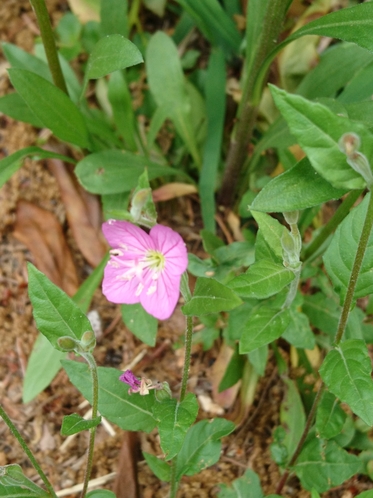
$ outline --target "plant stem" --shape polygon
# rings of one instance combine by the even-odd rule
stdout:
[[[98,404],[98,379],[97,366],[93,356],[91,353],[85,352],[87,353],[81,353],[82,357],[86,360],[89,366],[91,372],[92,378],[92,386],[93,390],[92,401],[92,419],[97,418]],[[97,426],[94,427],[89,429],[90,435],[88,450],[87,461],[87,465],[85,473],[83,488],[81,492],[81,498],[84,498],[87,491],[88,485],[90,478],[93,463],[93,459],[94,445]]]
[[[170,493],[169,497],[172,498],[176,498],[176,496],[179,484],[179,481],[176,480],[177,457],[178,456],[176,456],[172,459],[171,466],[170,489]]]
[[[335,346],[341,342],[347,323],[359,274],[372,229],[373,225],[373,195],[369,192],[369,201],[367,211],[356,252],[354,263],[352,268],[346,295],[341,314],[335,339]],[[301,451],[312,424],[316,411],[318,405],[320,401],[326,384],[322,383],[317,393],[312,407],[307,419],[305,427],[296,449],[292,457],[287,466],[284,474],[275,492],[279,495],[285,484],[290,472],[289,468],[294,465]]]
[[[49,494],[55,498],[58,498],[50,482],[44,473],[34,456],[24,439],[7,414],[0,403],[0,415],[3,420],[6,424],[14,436],[18,441],[24,451],[30,460],[32,464],[38,473],[48,491]]]
[[[67,88],[58,57],[54,36],[47,8],[46,9],[45,0],[29,0],[33,8],[38,21],[39,27],[49,66],[55,86],[67,94],[69,94]]]
[[[362,190],[352,190],[348,195],[343,201],[327,224],[323,227],[321,231],[318,235],[305,250],[303,256],[303,261],[310,259],[314,254],[322,245],[325,241],[343,220],[348,214],[350,210],[356,201],[363,192]]]
[[[246,70],[248,76],[245,81],[243,91],[241,103],[237,115],[237,124],[234,128],[226,162],[226,166],[219,199],[220,204],[228,208],[232,206],[236,192],[237,187],[240,183],[241,174],[244,163],[247,156],[247,150],[249,145],[256,120],[259,102],[260,99],[254,99],[254,90],[256,87],[256,81],[264,60],[272,50],[281,31],[284,18],[289,4],[283,0],[271,0],[267,2],[266,12],[263,21],[263,28],[260,34],[260,38],[255,55]],[[250,10],[250,1],[248,7],[248,13]],[[263,83],[260,84],[262,89]],[[246,49],[250,50],[250,46]]]

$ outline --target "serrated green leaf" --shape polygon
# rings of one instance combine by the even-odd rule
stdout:
[[[9,73],[10,79],[14,87],[33,113],[40,121],[44,127],[48,128],[61,140],[86,148],[90,147],[88,132],[83,116],[77,107],[63,91],[33,72],[21,69],[9,69]]]
[[[341,432],[347,416],[340,406],[339,402],[333,394],[327,391],[325,391],[317,409],[316,418],[316,430],[321,438],[330,439],[336,436]]]
[[[235,308],[241,304],[242,302],[235,292],[215,280],[202,277],[198,277],[193,295],[189,302],[182,307],[182,310],[185,315],[194,315],[199,316],[212,313],[217,313],[221,311],[228,311]]]
[[[50,281],[44,274],[39,271],[30,263],[28,263],[29,287],[29,295],[33,308],[33,314],[38,329],[50,342],[56,349],[61,350],[58,345],[57,340],[62,337],[70,337],[78,341],[86,331],[92,331],[91,325],[88,319],[76,304],[59,288]]]
[[[46,498],[51,495],[38,486],[24,475],[20,466],[16,464],[12,464],[0,467],[0,496],[10,498],[32,498],[36,497],[41,498]]]
[[[171,470],[171,466],[164,461],[158,458],[154,455],[143,452],[144,457],[146,461],[150,468],[159,480],[166,482],[170,482]]]
[[[369,198],[371,194],[367,194],[358,207],[353,209],[338,227],[332,240],[323,258],[327,272],[333,283],[335,289],[340,295],[341,302],[343,302],[346,294],[352,269],[364,222],[368,206]],[[372,276],[373,256],[373,233],[371,233],[363,260],[360,272],[358,277],[354,294],[354,299],[365,296],[373,292],[373,280]]]
[[[373,426],[373,381],[371,377],[372,365],[366,346],[363,341],[351,339],[344,342],[328,353],[320,369],[320,375],[331,392],[342,401],[348,404],[354,413],[358,415],[369,426]]]
[[[130,191],[137,186],[138,179],[147,167],[149,180],[164,176],[178,175],[181,173],[170,167],[160,166],[151,162],[147,158],[127,151],[113,150],[106,150],[100,152],[94,153],[87,156],[77,164],[75,172],[79,181],[88,192],[99,194],[113,194]]]
[[[87,420],[78,414],[74,413],[64,417],[62,422],[61,433],[63,436],[67,436],[75,434],[85,430],[89,430],[89,429],[97,426],[101,421],[101,417],[99,416],[94,419],[89,419]]]
[[[199,409],[198,403],[194,394],[188,393],[181,403],[174,399],[169,399],[156,403],[153,409],[154,417],[156,418],[159,432],[161,448],[165,454],[165,461],[170,460],[177,455],[181,448],[188,430],[195,420]]]
[[[182,447],[178,455],[176,474],[176,479],[179,480],[184,475],[191,476],[216,463],[220,459],[221,445],[221,438],[231,433],[235,428],[234,422],[223,419],[218,418],[210,420],[204,420],[199,422],[190,428],[187,434]]]
[[[144,343],[152,347],[155,346],[158,327],[158,320],[152,316],[148,314],[140,304],[133,304],[129,305],[125,304],[121,306],[122,317],[125,324],[130,331]]]
[[[98,409],[101,415],[125,430],[150,432],[155,427],[156,423],[152,412],[155,401],[154,392],[150,391],[149,395],[141,396],[138,394],[128,395],[128,386],[119,380],[120,371],[112,368],[102,367],[98,367],[99,392],[98,399]],[[89,367],[84,363],[64,360],[61,362],[68,375],[70,380],[90,403],[92,402],[92,382]]]
[[[229,287],[235,291],[239,296],[249,298],[265,299],[279,292],[295,278],[294,272],[285,267],[270,260],[261,260],[250,266],[246,273],[235,278],[229,282]]]
[[[220,485],[220,490],[218,493],[218,498],[263,498],[263,494],[260,482],[259,476],[251,469],[247,469],[243,475],[240,478],[236,479],[232,482],[232,486],[224,485],[226,484]]]
[[[342,483],[356,473],[360,471],[362,465],[358,457],[348,453],[339,446],[333,441],[327,441],[317,438],[311,438],[305,445],[293,469],[305,489],[310,490],[314,488],[319,492],[323,492]]]
[[[299,144],[306,153],[314,169],[336,189],[357,189],[364,188],[365,182],[360,174],[355,171],[346,161],[346,155],[341,152],[338,143],[343,134],[353,132],[359,136],[361,141],[360,151],[370,160],[373,156],[373,136],[364,125],[350,120],[345,117],[337,115],[327,107],[319,103],[312,102],[302,97],[290,94],[271,85],[271,91],[276,104],[289,125],[290,131],[297,139]]]
[[[290,319],[289,310],[278,311],[265,307],[258,309],[251,314],[246,324],[240,340],[240,354],[247,353],[268,344],[281,336],[284,332],[289,324]]]
[[[269,212],[284,212],[288,211],[301,210],[318,205],[333,199],[338,199],[347,192],[345,189],[336,189],[327,181],[313,169],[308,158],[304,158],[295,165],[294,167],[271,180],[258,194],[251,205],[251,209],[258,211]]]

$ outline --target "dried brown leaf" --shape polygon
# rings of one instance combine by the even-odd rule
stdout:
[[[179,197],[192,194],[197,193],[197,189],[194,185],[175,182],[174,183],[170,183],[158,188],[153,191],[153,201],[156,202],[165,201]]]

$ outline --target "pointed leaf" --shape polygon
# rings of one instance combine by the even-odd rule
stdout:
[[[240,341],[240,354],[248,353],[267,344],[268,344],[281,336],[284,332],[289,324],[290,319],[289,310],[279,311],[264,307],[258,309],[251,314],[247,322]]]
[[[354,413],[358,415],[367,425],[373,426],[373,381],[371,377],[372,365],[365,343],[360,340],[347,340],[328,353],[320,369],[320,375],[331,392],[342,401],[348,404]]]
[[[250,298],[264,299],[278,293],[295,278],[294,273],[290,270],[281,265],[269,260],[260,260],[252,265],[245,273],[235,278],[229,282],[229,287],[235,291],[239,295],[243,297]]]
[[[171,466],[164,461],[158,458],[154,455],[144,452],[143,453],[144,457],[146,461],[150,468],[159,480],[166,482],[170,482],[171,470]]]
[[[90,428],[95,427],[101,422],[101,417],[99,416],[94,419],[89,419],[87,420],[77,414],[74,413],[64,417],[62,422],[61,433],[63,436],[67,436],[75,434],[85,430],[89,430]]]
[[[128,394],[128,386],[120,381],[119,382],[120,371],[112,368],[102,367],[98,367],[99,392],[98,397],[98,409],[101,415],[125,430],[140,431],[150,432],[155,427],[156,423],[152,412],[155,401],[154,393],[152,390],[149,395],[141,396],[138,394]],[[92,382],[89,368],[86,364],[74,361],[62,360],[62,364],[68,375],[70,380],[90,403],[92,403]]]
[[[182,310],[185,315],[194,315],[199,316],[212,313],[217,313],[221,311],[228,311],[235,308],[241,304],[242,302],[235,292],[219,282],[210,278],[198,277],[193,295],[189,302],[182,307]]]
[[[158,427],[161,447],[165,455],[166,461],[171,459],[178,454],[183,443],[188,430],[195,420],[197,415],[199,406],[196,398],[194,394],[188,393],[181,403],[174,399],[170,399],[159,402],[154,405],[153,413],[158,423]]]
[[[252,210],[252,214],[259,226],[260,231],[265,241],[271,249],[277,259],[282,262],[283,258],[282,253],[282,245],[281,240],[285,227],[279,223],[279,221],[267,214]]]
[[[0,496],[10,498],[45,498],[50,497],[50,494],[38,486],[24,475],[20,466],[16,464],[6,465],[7,466],[0,467]]]
[[[344,424],[347,416],[340,406],[338,401],[332,393],[325,391],[319,404],[317,409],[316,420],[316,430],[321,438],[330,439],[341,433]]]
[[[226,484],[220,485],[220,490],[218,494],[218,498],[263,498],[263,494],[260,482],[259,476],[251,469],[247,469],[243,475],[239,478],[234,480],[231,487]]]

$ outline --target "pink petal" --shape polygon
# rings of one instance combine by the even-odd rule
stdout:
[[[179,234],[170,228],[160,225],[155,225],[150,232],[150,238],[153,240],[156,247],[166,258],[166,266],[165,271],[170,274],[177,275],[181,275],[186,269],[188,265],[188,258],[185,243]]]
[[[140,302],[140,296],[135,294],[141,281],[136,275],[130,280],[123,279],[123,275],[125,271],[125,268],[121,266],[118,267],[112,266],[110,260],[105,268],[102,289],[103,293],[108,300],[109,301],[118,304],[132,304]]]
[[[102,229],[105,237],[108,241],[110,246],[113,248],[123,249],[125,255],[129,260],[143,254],[149,249],[154,249],[154,243],[149,235],[140,228],[127,221],[114,220],[110,220],[102,224]]]
[[[153,294],[147,294],[149,287],[147,284],[140,296],[140,302],[146,311],[153,316],[161,320],[166,320],[171,316],[177,304],[180,293],[180,282],[181,276],[173,276],[164,271],[159,277],[158,280],[152,282],[153,286],[156,282],[157,288]]]

